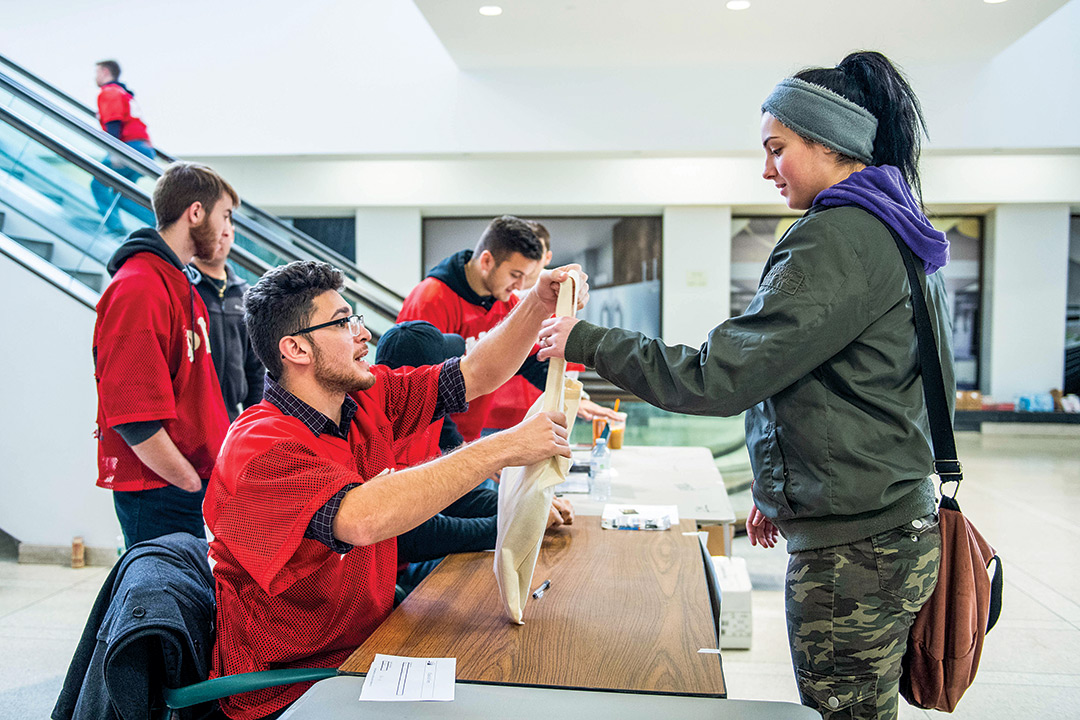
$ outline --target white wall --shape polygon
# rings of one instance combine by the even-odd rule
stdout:
[[[124,77],[137,92],[153,138],[161,147],[180,155],[441,155],[467,153],[722,153],[753,151],[758,147],[758,108],[776,81],[797,69],[771,59],[764,39],[762,52],[734,71],[695,67],[460,71],[411,1],[269,0],[159,2],[64,0],[4,1],[0,49],[90,104],[94,101],[93,62],[115,55],[125,67]],[[899,55],[924,103],[935,148],[966,149],[1080,146],[1080,83],[1076,79],[1080,0],[1073,0],[989,63],[915,65]],[[804,63],[836,61],[840,58],[805,58]]]
[[[676,205],[732,205],[787,212],[772,182],[762,179],[763,155],[756,153],[726,157],[608,158],[546,156],[473,159],[357,159],[196,157],[216,167],[245,197],[266,208],[293,211],[303,207],[309,214],[346,207],[418,207],[424,216],[493,216],[506,212],[527,216],[659,213],[661,207]],[[1053,153],[1014,154],[1010,153],[930,154],[923,157],[924,199],[933,206],[1015,203],[1066,203],[1080,205],[1080,152],[1064,151]]]
[[[9,347],[1,379],[5,410],[0,415],[0,497],[0,527],[23,543],[59,546],[69,546],[73,536],[81,535],[88,547],[115,548],[120,529],[112,503],[112,493],[95,486],[97,475],[96,442],[93,436],[96,425],[96,393],[91,349],[95,312],[0,254],[0,306],[6,309],[4,316]]]
[[[982,390],[1003,402],[1012,401],[1017,395],[1049,392],[1052,388],[1061,388],[1064,371],[1065,309],[1066,305],[1070,212],[1066,205],[1001,205],[992,214],[992,222],[988,223],[988,239],[984,276],[985,288],[984,357],[989,356],[989,363],[983,366]]]
[[[667,344],[685,344],[696,348],[704,342],[708,331],[730,316],[731,207],[667,207],[663,215],[663,338]]]

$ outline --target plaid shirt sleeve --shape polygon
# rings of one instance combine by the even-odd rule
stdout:
[[[466,398],[466,390],[464,378],[460,368],[461,357],[454,357],[445,361],[440,372],[438,384],[438,397],[432,419],[433,422],[446,415],[464,412],[468,409],[468,402]]]
[[[352,549],[353,545],[337,540],[334,536],[332,530],[332,524],[347,492],[360,485],[360,483],[349,483],[328,500],[313,516],[305,532],[304,537],[314,539],[324,544],[332,551],[342,555]]]

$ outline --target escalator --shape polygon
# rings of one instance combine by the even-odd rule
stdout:
[[[111,495],[94,486],[97,444],[94,437],[96,396],[91,349],[96,304],[110,279],[105,265],[129,232],[152,220],[150,192],[161,167],[54,106],[7,75],[0,72],[0,253],[0,300],[9,342],[0,387],[7,411],[0,423],[0,455],[6,464],[0,475],[0,527],[24,547],[61,551],[75,534],[83,539],[89,557],[106,557],[115,544],[117,530]],[[343,293],[376,338],[393,324],[401,299],[359,272],[355,265],[282,226],[244,206],[234,217],[235,240],[230,261],[239,275],[252,283],[273,267],[295,260],[320,259],[341,267],[347,278]],[[122,161],[139,170],[134,183],[115,171]],[[109,199],[103,213],[92,187]],[[111,232],[110,224],[122,226],[124,232]]]
[[[153,184],[163,169],[159,163],[144,156],[100,130],[90,110],[0,55],[0,233],[7,235],[6,247],[13,241],[95,293],[100,293],[108,279],[103,266],[128,232],[153,222],[150,200]],[[375,339],[393,324],[403,298],[360,270],[355,263],[245,201],[234,214],[235,238],[232,262],[239,275],[252,284],[269,268],[298,259],[319,259],[340,268],[346,276],[344,296],[364,318]],[[115,171],[117,167],[132,168],[138,175],[133,183]],[[173,159],[159,150],[158,158],[167,163]]]

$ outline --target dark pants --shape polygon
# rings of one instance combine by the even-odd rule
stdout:
[[[201,491],[190,493],[172,485],[156,489],[131,492],[113,491],[114,504],[124,537],[125,547],[129,547],[138,542],[177,532],[185,532],[200,538],[205,538],[202,504],[206,488],[206,479]]]
[[[910,627],[917,612],[933,593],[939,571],[941,539],[936,515],[931,515],[852,544],[792,553],[789,559],[785,594],[789,641],[802,703],[820,712],[825,720],[896,720],[898,713],[898,684]]]
[[[120,195],[95,179],[91,183],[91,191],[100,212],[104,219],[107,229],[118,234],[125,231],[124,225],[118,211],[123,211],[137,218],[141,224],[151,226],[156,224],[151,211]],[[105,165],[133,183],[142,175],[135,168],[128,166],[121,158],[110,156],[103,161]],[[156,152],[147,141],[134,140],[127,143],[134,150],[152,159],[156,158]]]

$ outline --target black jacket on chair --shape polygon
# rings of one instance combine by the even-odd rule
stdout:
[[[147,718],[162,710],[161,687],[180,687],[207,679],[214,638],[214,583],[207,558],[208,542],[185,533],[176,533],[133,545],[117,563],[106,580],[91,611],[51,717],[55,720],[127,720]],[[181,711],[181,718],[201,718],[217,710],[216,702]]]

